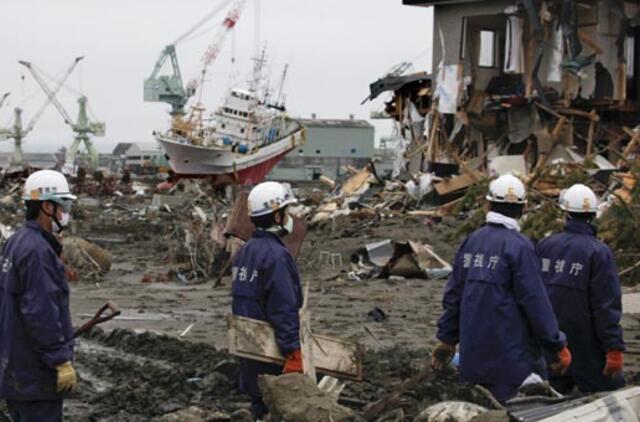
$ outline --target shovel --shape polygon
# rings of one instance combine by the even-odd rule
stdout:
[[[110,320],[121,314],[121,312],[115,303],[109,301],[99,309],[96,313],[94,317],[75,330],[74,334],[74,338],[80,335],[90,331],[94,326],[105,322]],[[107,310],[111,312],[105,315],[104,315]]]

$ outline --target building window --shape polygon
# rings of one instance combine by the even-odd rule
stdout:
[[[226,126],[223,122],[221,125],[222,130],[223,129],[227,128],[226,127]]]
[[[320,150],[316,150],[316,154],[320,154],[321,151]]]
[[[241,128],[240,131],[241,134],[244,134],[245,133],[245,129],[243,128]]]
[[[351,154],[355,154],[356,152],[356,148],[352,148],[351,150]]]
[[[298,153],[299,151],[299,155],[303,155],[303,149],[299,149]]]
[[[495,67],[495,55],[496,35],[495,31],[481,30],[480,33],[480,40],[479,61],[478,65],[481,67]]]

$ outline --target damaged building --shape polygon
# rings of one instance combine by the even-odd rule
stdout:
[[[370,100],[385,92],[392,92],[394,96],[386,104],[386,114],[396,120],[395,136],[397,141],[396,175],[408,170],[411,175],[423,172],[433,172],[439,176],[480,171],[490,175],[512,171],[523,175],[530,174],[545,164],[559,160],[581,161],[586,158],[602,169],[620,167],[633,158],[639,137],[635,127],[639,124],[640,76],[638,71],[640,32],[640,1],[549,1],[531,0],[509,1],[452,1],[402,0],[406,6],[434,7],[432,62],[434,66],[433,74],[390,73],[370,85]]]

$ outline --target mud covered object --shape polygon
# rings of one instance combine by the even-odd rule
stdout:
[[[431,406],[421,412],[414,420],[416,422],[467,422],[472,420],[479,415],[487,412],[487,409],[472,403],[457,401],[445,401]]]
[[[64,262],[75,270],[82,272],[89,271],[97,271],[101,273],[105,273],[109,271],[112,263],[112,255],[106,250],[92,243],[77,237],[65,237],[62,241],[63,247],[62,258]]]
[[[333,421],[338,422],[363,421],[352,410],[338,404],[335,397],[320,390],[310,378],[301,374],[288,374],[277,377],[270,375],[260,376],[258,383],[263,395],[263,399],[268,407],[272,422],[316,422]]]
[[[409,278],[438,278],[447,276],[451,271],[451,266],[437,255],[430,246],[416,242],[410,241],[406,242],[395,242],[394,249],[392,257],[383,268],[380,274],[380,278],[387,278],[390,276],[399,276]]]

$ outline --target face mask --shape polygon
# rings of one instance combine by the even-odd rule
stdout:
[[[61,212],[61,218],[58,220],[60,224],[59,226],[54,219],[52,222],[52,229],[54,233],[59,233],[68,225],[70,218],[70,214],[66,212]]]
[[[288,217],[287,221],[283,227],[284,231],[288,234],[291,234],[293,231],[293,219],[289,214]]]

